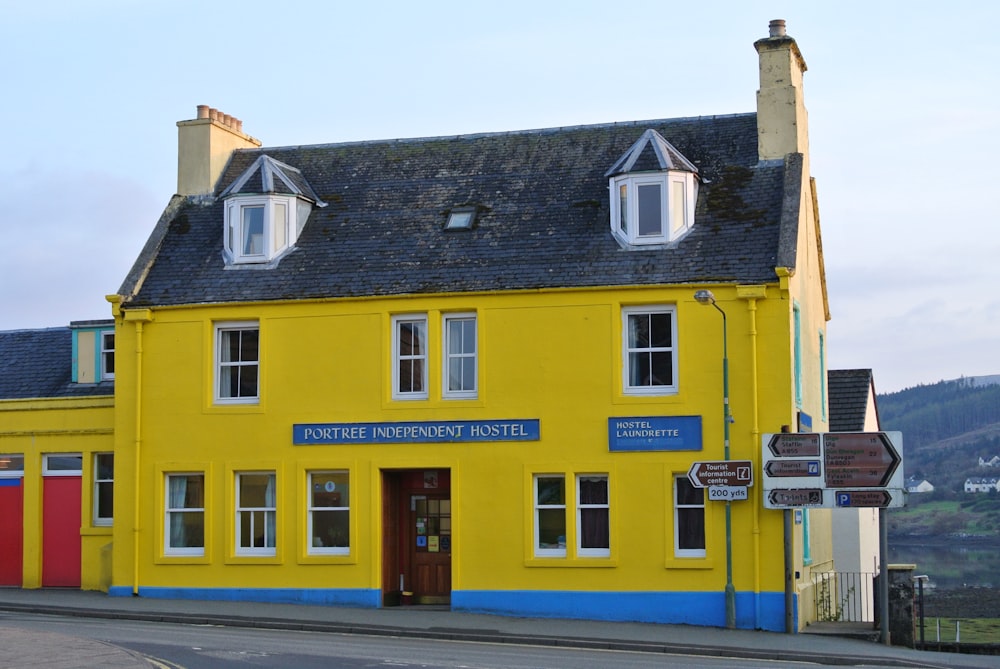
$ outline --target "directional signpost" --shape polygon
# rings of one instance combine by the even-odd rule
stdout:
[[[898,432],[846,433],[785,433],[764,435],[762,443],[762,464],[765,508],[777,509],[805,507],[836,508],[886,508],[903,506],[905,502],[902,461],[902,434]]]

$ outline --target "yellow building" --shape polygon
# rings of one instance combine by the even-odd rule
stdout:
[[[756,113],[438,138],[268,148],[242,131],[242,122],[208,107],[179,124],[179,186],[113,303],[116,339],[114,540],[110,594],[377,606],[446,602],[455,610],[784,630],[786,591],[796,598],[809,587],[809,563],[830,562],[830,513],[816,510],[790,534],[796,579],[785,582],[783,512],[763,509],[759,481],[745,488],[748,500],[714,501],[687,476],[697,462],[748,461],[759,480],[761,436],[768,432],[826,429],[825,326],[828,316],[816,194],[810,174],[801,53],[780,22],[772,22],[770,37],[756,41],[761,76]],[[797,627],[811,614],[791,611]]]
[[[110,320],[72,323],[70,327],[0,332],[0,508],[4,520],[0,529],[0,585],[30,588],[52,586],[107,590],[111,579],[111,559],[114,440],[114,323]]]

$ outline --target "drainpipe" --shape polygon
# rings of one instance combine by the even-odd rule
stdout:
[[[748,304],[749,325],[751,396],[751,433],[752,455],[761,443],[761,434],[759,426],[759,385],[756,316],[757,308],[757,300],[766,298],[766,287],[761,285],[737,286],[737,296],[742,299],[746,299]],[[761,557],[759,512],[763,502],[762,485],[757,485],[753,494],[752,513],[754,613],[755,630],[760,628]]]
[[[138,596],[140,579],[139,560],[140,512],[140,488],[142,432],[141,427],[142,391],[142,362],[143,348],[142,343],[144,324],[152,321],[152,312],[147,309],[125,312],[125,322],[135,322],[136,331],[135,362],[134,468],[133,479],[134,484],[133,513],[133,579],[132,592],[133,596]]]

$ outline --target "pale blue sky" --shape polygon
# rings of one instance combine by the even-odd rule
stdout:
[[[206,104],[244,120],[244,131],[271,146],[442,135],[753,111],[758,80],[754,40],[766,36],[769,19],[785,18],[806,59],[805,97],[810,119],[813,176],[817,178],[832,317],[827,336],[830,368],[872,367],[880,393],[967,375],[1000,374],[1000,218],[992,198],[1000,181],[1000,38],[1000,4],[981,2],[662,2],[353,2],[200,2],[185,0],[0,1],[0,59],[2,70],[0,197],[5,204],[0,221],[8,243],[0,245],[0,329],[48,327],[111,315],[103,295],[115,292],[176,186],[176,121],[194,118],[196,104]]]

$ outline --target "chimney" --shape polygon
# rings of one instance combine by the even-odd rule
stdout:
[[[770,22],[768,37],[757,40],[754,45],[759,55],[759,71],[760,85],[757,95],[758,150],[760,160],[783,159],[788,153],[800,153],[808,156],[808,119],[803,97],[803,73],[808,69],[794,39],[786,34],[785,20],[777,19]]]
[[[178,194],[186,196],[195,195],[208,195],[214,192],[215,186],[233,151],[242,148],[257,148],[262,145],[259,140],[243,133],[241,120],[205,105],[198,105],[196,119],[178,122]]]

